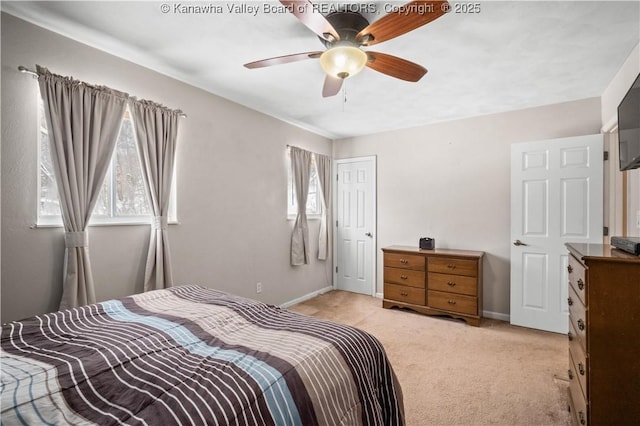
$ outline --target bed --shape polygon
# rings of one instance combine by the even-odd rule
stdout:
[[[383,348],[376,338],[359,329],[294,313],[285,309],[195,285],[185,285],[38,316],[2,325],[1,339],[1,405],[3,425],[19,424],[240,425],[404,425],[404,418],[401,389]]]

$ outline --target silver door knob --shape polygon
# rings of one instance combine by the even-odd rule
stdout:
[[[518,239],[512,243],[516,246],[527,246],[527,244],[522,242],[522,241]]]
[[[373,237],[372,233],[371,232],[367,232],[365,235],[371,238]]]

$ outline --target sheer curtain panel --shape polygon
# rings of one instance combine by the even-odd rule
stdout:
[[[328,256],[329,239],[328,220],[328,213],[330,210],[331,191],[330,193],[331,183],[331,162],[330,157],[319,154],[314,154],[317,173],[322,195],[323,207],[318,240],[318,260],[326,260]]]
[[[168,109],[158,104],[148,101],[132,100],[130,105],[142,166],[142,171],[153,215],[148,252],[145,270],[144,291],[171,287],[173,284],[168,229],[168,214],[172,179],[174,171],[178,122],[181,111]]]
[[[298,211],[292,233],[291,240],[291,266],[297,266],[309,263],[308,248],[309,233],[306,213],[307,195],[308,197],[312,157],[312,153],[308,151],[295,147],[290,147],[292,175],[293,180]]]
[[[38,79],[48,127],[52,160],[59,196],[61,212],[65,233],[65,247],[63,289],[60,310],[96,302],[89,254],[87,225],[96,202],[110,162],[128,100],[128,95],[103,87],[92,86],[74,79],[53,74],[45,68],[37,66]]]

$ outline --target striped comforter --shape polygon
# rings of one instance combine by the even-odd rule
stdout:
[[[2,325],[1,338],[1,396],[2,424],[28,424],[238,425],[402,425],[404,421],[401,391],[381,345],[374,337],[358,329],[296,314],[273,306],[198,286],[181,286],[39,316]]]

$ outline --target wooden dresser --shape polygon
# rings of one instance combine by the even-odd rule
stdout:
[[[445,315],[462,319],[473,326],[479,326],[482,313],[482,264],[483,252],[475,251],[440,249],[426,250],[405,246],[391,246],[382,249],[384,256],[384,308],[408,308],[421,313],[431,315]]]
[[[569,345],[569,382],[570,410],[575,423],[581,425],[617,425],[638,424],[640,417],[640,258],[606,245],[567,243],[570,255],[568,263]]]

